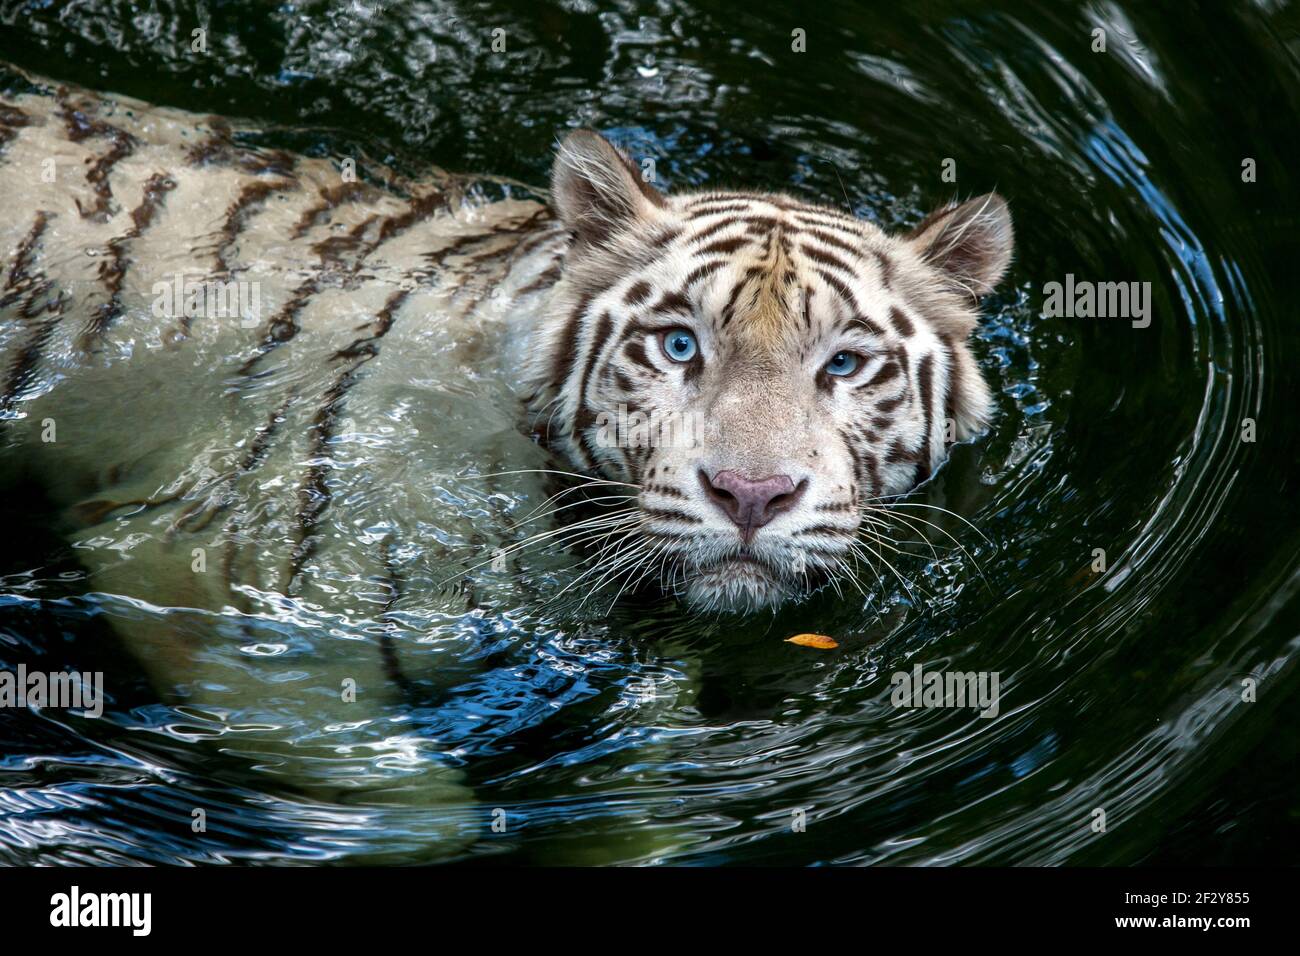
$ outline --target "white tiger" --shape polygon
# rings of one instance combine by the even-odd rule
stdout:
[[[869,223],[779,194],[716,192],[664,196],[640,178],[634,165],[596,133],[578,131],[564,140],[553,173],[554,206],[575,238],[546,310],[532,374],[542,408],[554,406],[558,444],[578,468],[632,484],[637,506],[627,519],[629,541],[612,555],[635,569],[646,563],[669,567],[690,601],[704,607],[751,608],[780,603],[827,574],[844,573],[864,514],[925,480],[946,456],[949,444],[973,437],[989,419],[992,398],[967,343],[977,320],[977,298],[995,287],[1011,260],[1012,230],[1006,203],[993,194],[933,213],[906,238],[891,238]],[[649,419],[702,422],[701,441],[611,442],[601,422],[630,407]]]
[[[848,572],[861,522],[938,467],[951,443],[973,437],[989,418],[991,397],[967,344],[980,296],[993,288],[1008,266],[1013,236],[1006,204],[994,194],[937,211],[906,237],[890,237],[867,222],[783,195],[730,192],[662,194],[597,133],[570,132],[555,158],[550,208],[510,184],[433,172],[414,182],[372,165],[353,183],[333,162],[252,147],[226,122],[33,82],[31,93],[0,102],[0,315],[2,472],[35,478],[58,508],[93,589],[120,603],[113,621],[163,691],[211,717],[233,748],[295,785],[313,782],[381,804],[386,790],[444,808],[473,801],[428,743],[399,732],[388,689],[429,668],[400,619],[404,606],[456,620],[468,604],[465,588],[411,590],[408,582],[465,578],[465,566],[509,554],[529,564],[509,513],[546,502],[545,474],[570,470],[619,505],[560,531],[612,590],[658,581],[697,607],[741,610],[774,605]],[[256,289],[258,321],[157,304],[184,280]],[[697,441],[632,441],[610,423],[633,415],[702,423]],[[272,636],[285,618],[329,635],[312,648],[310,683],[284,683],[294,650]],[[491,572],[470,574],[469,605],[492,607]],[[429,778],[420,788],[393,785],[392,766]],[[452,844],[460,830],[442,815],[430,827]],[[350,680],[372,709],[337,694]]]

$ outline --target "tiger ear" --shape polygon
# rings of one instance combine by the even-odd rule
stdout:
[[[561,144],[552,169],[552,196],[559,218],[583,243],[602,244],[615,234],[652,215],[652,210],[666,205],[665,197],[642,178],[633,162],[603,137],[589,130],[577,130],[570,133]]]
[[[905,239],[921,258],[939,270],[955,288],[977,297],[992,291],[1005,273],[1009,265],[1014,245],[1014,237],[1009,210],[1005,201],[994,192],[958,204],[952,204],[930,213]]]

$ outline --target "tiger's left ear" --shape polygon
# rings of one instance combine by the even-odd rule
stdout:
[[[554,205],[561,220],[582,242],[599,245],[603,244],[616,234],[653,215],[653,210],[666,206],[665,196],[644,180],[632,160],[597,133],[587,130],[577,130],[570,133],[561,144],[552,169],[552,193]]]
[[[1009,210],[1005,201],[993,192],[958,205],[949,205],[930,214],[905,239],[923,260],[936,267],[955,288],[977,297],[992,291],[1006,272],[1013,251],[1014,237]]]

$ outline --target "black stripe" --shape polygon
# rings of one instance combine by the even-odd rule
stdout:
[[[61,296],[46,301],[39,309],[23,311],[23,318],[33,320],[43,312],[49,313],[50,318],[36,325],[11,362],[0,396],[0,410],[9,410],[17,400],[19,394],[30,385],[38,369],[43,350],[51,338],[65,307],[66,299]]]
[[[744,212],[752,210],[752,204],[747,202],[728,201],[715,200],[710,203],[705,202],[692,206],[688,213],[689,218],[695,219],[726,212]]]
[[[865,316],[854,316],[845,324],[849,328],[859,328],[873,335],[879,336],[883,336],[883,329],[875,322]]]
[[[887,360],[882,365],[870,379],[856,386],[855,389],[866,388],[874,388],[884,384],[900,376],[901,370],[895,362]]]
[[[126,254],[127,245],[142,235],[155,220],[157,212],[164,202],[166,193],[175,188],[176,182],[163,173],[156,173],[144,184],[142,201],[131,213],[132,228],[122,236],[111,239],[108,243],[109,256],[100,266],[99,275],[104,284],[108,299],[93,312],[80,339],[80,348],[87,349],[103,336],[122,311],[120,298],[129,264]]]
[[[657,377],[662,375],[661,370],[649,360],[642,343],[638,341],[634,341],[628,343],[623,350],[624,355],[630,360],[636,364],[644,367],[655,373]]]
[[[881,479],[879,468],[879,462],[877,458],[874,454],[868,452],[864,455],[867,466],[868,480],[873,493],[878,495],[883,489],[883,483]]]
[[[292,177],[297,161],[296,157],[284,150],[244,147],[234,143],[233,130],[224,119],[213,117],[209,121],[209,136],[189,149],[185,157],[191,165],[199,166],[213,164],[233,167],[253,175],[269,173],[282,177]]]
[[[815,238],[819,241],[855,255],[861,255],[861,249],[857,246],[838,237],[831,233],[819,228],[810,228],[806,230],[808,236]]]
[[[3,288],[6,294],[0,301],[0,308],[17,299],[31,284],[30,270],[34,261],[35,250],[47,227],[50,214],[43,210],[38,210],[35,215],[32,226],[27,235],[18,247]]]
[[[3,287],[5,294],[0,300],[0,309],[22,297],[26,297],[18,313],[24,322],[33,324],[26,339],[11,362],[0,395],[0,411],[9,411],[18,396],[31,382],[39,366],[41,355],[59,321],[66,303],[62,294],[50,298],[51,283],[41,271],[32,272],[36,247],[43,237],[50,215],[42,210],[37,212],[31,228],[18,249]],[[50,317],[39,323],[33,321],[44,313]]]
[[[855,295],[845,283],[833,274],[820,267],[815,270],[820,277],[850,306],[852,312],[856,313],[860,311]]]
[[[630,287],[624,297],[625,304],[632,306],[637,305],[644,301],[650,296],[652,289],[650,283],[644,280],[639,280]]]
[[[648,494],[657,494],[680,500],[689,500],[689,496],[676,487],[665,485],[647,484],[643,489],[643,493]]]
[[[368,187],[359,181],[343,182],[331,187],[322,187],[319,191],[320,200],[303,212],[290,234],[290,238],[296,239],[301,237],[318,222],[321,216],[362,193]]]
[[[831,267],[839,269],[851,275],[856,275],[855,269],[848,263],[829,251],[822,249],[805,242],[800,244],[800,249],[803,254],[815,261]]]
[[[205,496],[194,501],[173,520],[173,528],[191,533],[202,531],[216,517],[226,510],[236,500],[230,495],[224,495],[218,499],[213,507],[203,510],[213,499],[213,492],[219,485],[231,485],[257,467],[265,458],[270,448],[270,444],[284,420],[295,395],[291,392],[282,401],[253,436],[242,459],[234,469],[221,476],[204,490]]]
[[[98,222],[106,222],[111,211],[112,193],[109,177],[114,165],[133,153],[137,144],[134,138],[118,128],[102,124],[106,128],[111,144],[108,150],[96,159],[87,171],[86,179],[96,196],[95,205],[89,209],[83,208],[80,199],[75,200],[80,215],[84,218],[91,218]]]
[[[650,242],[650,246],[654,248],[663,249],[668,246],[680,236],[683,231],[679,228],[675,227],[669,227],[656,235]]]
[[[277,180],[273,181],[253,180],[245,184],[235,201],[228,207],[223,225],[217,234],[220,239],[214,252],[216,273],[224,275],[229,273],[229,266],[226,257],[254,212],[263,205],[273,193],[297,188],[297,183],[290,180]]]
[[[956,440],[957,403],[960,397],[963,378],[963,373],[957,350],[961,348],[960,344],[955,345],[947,336],[941,340],[947,357],[947,364],[949,371],[945,404],[945,414],[948,419],[954,422],[953,435],[953,440]],[[945,421],[945,441],[947,441],[948,427]]]
[[[660,518],[666,520],[672,520],[694,525],[703,524],[702,519],[690,514],[673,509],[658,508],[643,505],[641,509],[642,513],[651,518]]]
[[[254,350],[254,354],[239,367],[240,374],[246,376],[250,375],[260,359],[279,345],[293,338],[298,330],[296,318],[320,288],[319,276],[311,276],[297,287],[288,301],[268,320],[266,330],[260,343]]]
[[[404,233],[417,224],[422,222],[433,216],[438,212],[450,208],[450,198],[441,190],[434,187],[425,192],[414,196],[409,201],[406,209],[399,213],[384,219],[381,223],[375,239],[367,251],[371,252],[383,243]],[[537,219],[545,210],[539,210],[517,227],[508,230],[514,232],[523,231]]]
[[[767,216],[745,216],[736,221],[746,224],[747,232],[756,236],[762,236],[765,230],[770,231],[779,227],[797,232],[798,230],[787,223],[783,223],[775,217]]]
[[[367,257],[386,241],[403,233],[448,206],[448,199],[442,191],[435,188],[411,198],[403,212],[386,217],[370,215],[342,236],[328,236],[312,246],[323,267],[339,266],[352,277],[359,272]],[[289,301],[269,320],[266,333],[252,355],[240,368],[240,373],[248,377],[263,357],[295,336],[300,330],[296,318],[321,287],[321,274],[316,274],[300,284]],[[489,244],[499,239],[503,232],[517,233],[528,229],[544,214],[544,210],[532,214],[513,227],[459,237],[444,247],[424,256],[430,266],[438,270],[452,255],[465,255],[476,246]],[[356,255],[350,265],[343,262],[343,256],[354,251]],[[374,238],[367,242],[365,238],[377,221]],[[507,250],[494,250],[491,255],[504,254]],[[308,220],[305,214],[299,226]]]
[[[881,280],[882,286],[885,291],[890,291],[894,269],[893,261],[884,253],[874,249],[872,252],[881,270]]]
[[[702,354],[698,351],[683,367],[683,382],[689,384],[694,383],[702,373],[704,367]]]
[[[6,145],[18,135],[18,130],[29,125],[31,121],[27,114],[19,108],[2,103],[0,103],[0,150],[3,150]]]
[[[885,456],[885,462],[892,465],[905,464],[912,464],[916,463],[920,460],[917,452],[910,451],[902,447],[901,443],[895,439],[891,444]]]
[[[552,287],[561,277],[563,273],[561,265],[557,262],[550,266],[532,281],[518,290],[518,296],[526,296]]]
[[[537,247],[548,242],[558,242],[562,241],[567,245],[568,240],[564,233],[556,228],[554,222],[547,222],[544,226],[538,228],[516,245],[512,254],[510,265],[514,265],[515,261],[528,255]],[[513,231],[525,231],[535,220],[550,215],[544,209],[541,214],[536,214],[527,218],[520,224],[520,228]]]
[[[708,276],[722,268],[726,263],[726,259],[718,259],[713,261],[701,264],[694,269],[687,275],[684,285],[688,289],[697,281]]]
[[[384,604],[382,616],[387,624],[379,630],[379,641],[381,660],[385,675],[397,688],[408,703],[418,704],[417,685],[404,673],[392,635],[392,623],[389,616],[404,593],[404,581],[396,557],[394,544],[390,539],[382,543],[389,596]]]
[[[924,419],[924,429],[922,441],[918,455],[916,484],[923,481],[930,476],[930,455],[932,416],[931,400],[932,396],[933,356],[927,353],[920,362],[917,375],[919,400],[922,406]]]
[[[818,227],[840,231],[855,238],[863,238],[863,225],[861,221],[845,214],[836,213],[828,210],[800,206],[791,210],[797,218],[812,220],[812,224],[809,228]]]
[[[903,311],[896,306],[891,306],[889,315],[891,323],[904,337],[912,337],[915,333],[915,328],[913,324]]]
[[[593,295],[583,295],[566,320],[561,332],[557,349],[553,354],[551,379],[557,389],[563,388],[572,372],[577,358],[577,348],[583,317],[590,307]]]
[[[751,266],[734,287],[722,314],[721,325],[724,329],[734,316],[739,295],[755,277],[761,274],[763,270],[761,266]]]
[[[852,533],[852,529],[829,524],[819,524],[796,530],[793,536],[798,537],[816,535],[830,535],[844,537]]]
[[[79,143],[88,138],[95,138],[109,135],[115,128],[104,122],[89,115],[86,110],[96,108],[97,104],[88,102],[81,103],[80,108],[71,101],[67,87],[59,87],[55,93],[55,98],[67,137],[72,143]]]
[[[855,478],[860,486],[866,485],[868,475],[862,451],[858,446],[853,435],[840,428],[840,434],[853,464]]]
[[[751,239],[745,236],[735,236],[716,240],[696,250],[696,254],[702,255],[715,254],[729,254],[751,243]]]
[[[662,313],[675,313],[693,316],[694,312],[691,302],[684,291],[674,291],[663,294],[656,304],[652,307],[651,311]]]
[[[321,516],[329,505],[332,495],[326,482],[330,471],[328,448],[335,431],[348,392],[358,379],[361,368],[378,354],[380,341],[392,327],[397,311],[412,292],[407,289],[401,289],[392,294],[376,317],[370,334],[359,338],[333,356],[332,361],[347,359],[352,360],[342,367],[329,387],[308,431],[309,441],[308,459],[310,463],[299,487],[295,535],[296,543],[289,561],[287,593],[292,596],[297,592],[299,580],[306,563],[315,552],[317,537],[314,532]]]
[[[702,241],[710,236],[742,221],[740,217],[728,216],[710,225],[699,232],[691,236],[690,242],[694,244]]]
[[[609,311],[604,311],[597,322],[595,333],[588,347],[587,360],[575,404],[580,408],[585,408],[590,381],[603,349],[610,336],[612,329],[612,321]]]

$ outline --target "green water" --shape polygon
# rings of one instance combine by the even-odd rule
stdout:
[[[62,4],[0,0],[0,60],[52,78],[191,110],[245,117],[267,127],[266,140],[317,155],[366,154],[414,172],[426,163],[543,183],[556,136],[574,125],[597,128],[655,166],[666,186],[735,185],[785,190],[899,228],[951,197],[996,189],[1010,201],[1017,229],[1017,260],[1001,291],[987,300],[976,347],[1000,410],[988,436],[960,448],[920,498],[961,515],[943,526],[962,546],[920,551],[899,566],[909,582],[862,580],[866,598],[825,592],[772,618],[698,620],[669,603],[641,597],[602,622],[543,613],[478,621],[483,647],[452,692],[411,709],[410,721],[465,772],[484,814],[455,824],[477,836],[457,858],[472,862],[897,863],[1295,863],[1300,825],[1295,699],[1300,628],[1297,228],[1300,215],[1300,18],[1283,4],[955,4],[557,3]],[[73,556],[47,534],[39,487],[4,502],[0,598],[0,664],[113,669],[119,689],[104,722],[50,714],[0,712],[0,861],[319,861],[399,845],[411,826],[401,813],[322,807],[268,794],[256,771],[215,760],[180,712],[161,704],[112,646],[110,612],[84,599]],[[1002,711],[991,721],[968,709],[898,709],[891,702],[891,674],[921,667],[999,673]],[[1152,321],[1044,317],[1044,286],[1066,278],[1152,283]],[[791,646],[782,638],[805,630],[836,636],[833,652]],[[219,823],[196,835],[184,824],[197,804]],[[496,837],[485,826],[498,806],[517,824]],[[206,26],[210,54],[189,53],[191,30]],[[646,680],[660,689],[651,705],[635,703]],[[1106,30],[1107,52],[1093,52],[1095,28]]]

